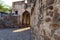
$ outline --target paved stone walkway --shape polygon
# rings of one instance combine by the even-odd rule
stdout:
[[[0,40],[31,40],[31,37],[30,32],[31,34],[30,29],[25,30],[21,29],[12,28],[9,28],[5,29],[0,29]],[[19,30],[20,30],[20,31],[19,32]],[[22,32],[22,30],[23,30],[23,31]]]

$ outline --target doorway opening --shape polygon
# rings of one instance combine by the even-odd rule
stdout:
[[[30,26],[30,13],[27,11],[25,11],[22,16],[22,25],[27,26],[27,27]]]

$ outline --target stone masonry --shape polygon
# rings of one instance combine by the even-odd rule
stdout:
[[[34,6],[34,10],[32,11],[32,15],[31,19],[32,23],[31,22],[32,26],[32,36],[33,36],[32,40],[60,40],[60,0],[35,0],[34,4],[33,8]]]

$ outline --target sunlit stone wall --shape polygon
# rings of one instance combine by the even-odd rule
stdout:
[[[21,20],[20,21],[22,25],[22,20],[23,16],[22,16],[25,11],[28,11],[31,15],[31,9],[33,5],[33,1],[31,0],[27,0],[27,3],[26,3],[23,1],[19,1],[13,2],[12,7],[12,14],[15,16],[19,16],[21,17],[17,19],[20,19],[17,21]],[[18,14],[14,14],[16,13],[17,10],[18,12]],[[30,18],[31,18],[31,17],[30,16]]]

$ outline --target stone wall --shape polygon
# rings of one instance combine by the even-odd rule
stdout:
[[[36,0],[33,13],[32,17],[31,21],[32,19],[32,26],[31,24],[32,28],[31,26],[32,32],[32,40],[60,40],[60,14],[59,9],[60,11],[60,5],[59,7],[60,4],[57,4],[59,0],[46,0],[45,3],[47,4],[42,3],[45,5],[44,8],[44,10],[41,6],[41,4],[39,7],[39,4],[43,1],[40,0],[40,3],[39,0]],[[41,7],[43,10],[42,10],[40,9],[39,11],[39,8]],[[50,4],[50,2],[51,2],[51,3]],[[57,7],[57,5],[58,5],[58,6]]]
[[[12,16],[6,15],[8,16],[4,16],[3,19],[0,19],[0,28],[17,28],[21,27],[20,19],[19,18],[21,17],[19,16]],[[19,19],[20,20],[18,20],[18,19]]]

